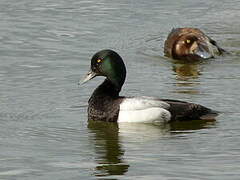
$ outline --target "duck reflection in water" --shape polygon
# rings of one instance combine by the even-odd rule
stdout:
[[[129,165],[125,162],[123,157],[124,153],[119,137],[119,128],[117,123],[108,123],[100,121],[95,121],[89,120],[88,124],[88,128],[94,136],[93,136],[92,140],[94,141],[96,153],[96,157],[95,158],[98,165],[96,167],[94,174],[96,176],[122,175],[123,175],[128,171]]]
[[[193,78],[197,78],[201,75],[201,71],[199,63],[184,64],[176,63],[177,64],[173,64],[173,70],[177,75],[179,78],[184,79]]]
[[[200,91],[197,87],[198,86],[200,82],[197,80],[201,74],[202,68],[201,64],[197,63],[180,63],[176,62],[172,64],[172,69],[176,75],[176,80],[177,80],[176,84],[176,88],[178,88],[173,92],[181,93],[194,94],[198,94],[202,93]]]
[[[124,158],[124,150],[122,146],[123,143],[130,142],[136,146],[143,143],[147,143],[153,141],[158,141],[160,137],[171,137],[179,134],[194,133],[196,130],[214,127],[216,121],[198,121],[200,120],[185,122],[177,122],[161,124],[130,123],[121,123],[107,122],[88,120],[88,128],[91,134],[93,135],[91,139],[95,147],[96,154],[95,159],[97,163],[96,167],[94,171],[94,175],[98,177],[105,176],[124,175],[128,171],[130,166],[128,162]]]

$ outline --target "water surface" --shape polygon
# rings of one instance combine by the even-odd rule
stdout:
[[[184,0],[176,1],[158,0],[142,1],[112,1],[42,0],[37,1],[23,0],[2,0],[0,4],[0,87],[1,91],[0,96],[1,105],[0,116],[0,179],[40,179],[141,179],[239,179],[240,171],[240,143],[239,139],[240,125],[239,113],[240,91],[240,49],[240,2],[236,0],[228,1],[206,0],[196,1]],[[88,71],[91,57],[95,52],[107,48],[115,49],[124,58],[127,68],[127,78],[121,94],[128,96],[146,95],[190,101],[202,104],[222,112],[215,122],[192,122],[180,124],[162,125],[132,124],[118,124],[95,122],[88,122],[86,112],[88,99],[94,89],[104,79],[99,77],[83,86],[79,87],[76,82]],[[231,54],[204,62],[192,64],[182,64],[168,59],[163,56],[163,43],[172,28],[185,26],[197,27],[201,29],[214,39]]]

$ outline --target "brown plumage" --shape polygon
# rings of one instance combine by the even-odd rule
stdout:
[[[175,28],[177,29],[172,29],[167,38],[164,45],[164,52],[165,56],[175,59],[191,61],[204,59],[208,59],[213,57],[217,54],[222,55],[225,51],[225,50],[219,47],[216,42],[205,34],[200,30],[196,28]]]

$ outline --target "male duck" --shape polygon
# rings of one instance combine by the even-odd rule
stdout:
[[[96,88],[89,100],[88,112],[88,116],[89,120],[96,120],[112,122],[147,122],[151,123],[156,122],[183,121],[183,120],[210,119],[214,119],[215,116],[217,116],[217,112],[205,107],[200,105],[176,100],[162,99],[157,98],[153,97],[127,97],[119,96],[119,92],[120,92],[125,80],[126,74],[126,70],[125,65],[121,57],[117,53],[112,50],[103,50],[98,52],[92,57],[91,62],[91,66],[90,70],[87,74],[82,83],[84,83],[97,76],[105,76],[106,78],[102,84]]]
[[[220,54],[218,55],[224,54],[225,50],[219,47],[215,41],[206,35],[200,30],[196,28],[175,28],[177,29],[172,29],[167,38],[164,45],[164,52],[165,56],[175,59],[190,61],[200,60],[205,59],[213,58],[215,54]]]

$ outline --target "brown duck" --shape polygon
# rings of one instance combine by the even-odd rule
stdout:
[[[213,58],[215,54],[216,55],[220,55],[226,52],[226,51],[218,46],[216,42],[205,34],[200,30],[196,28],[176,28],[171,31],[166,40],[164,46],[164,52],[165,56],[175,59],[191,61],[198,60]]]

